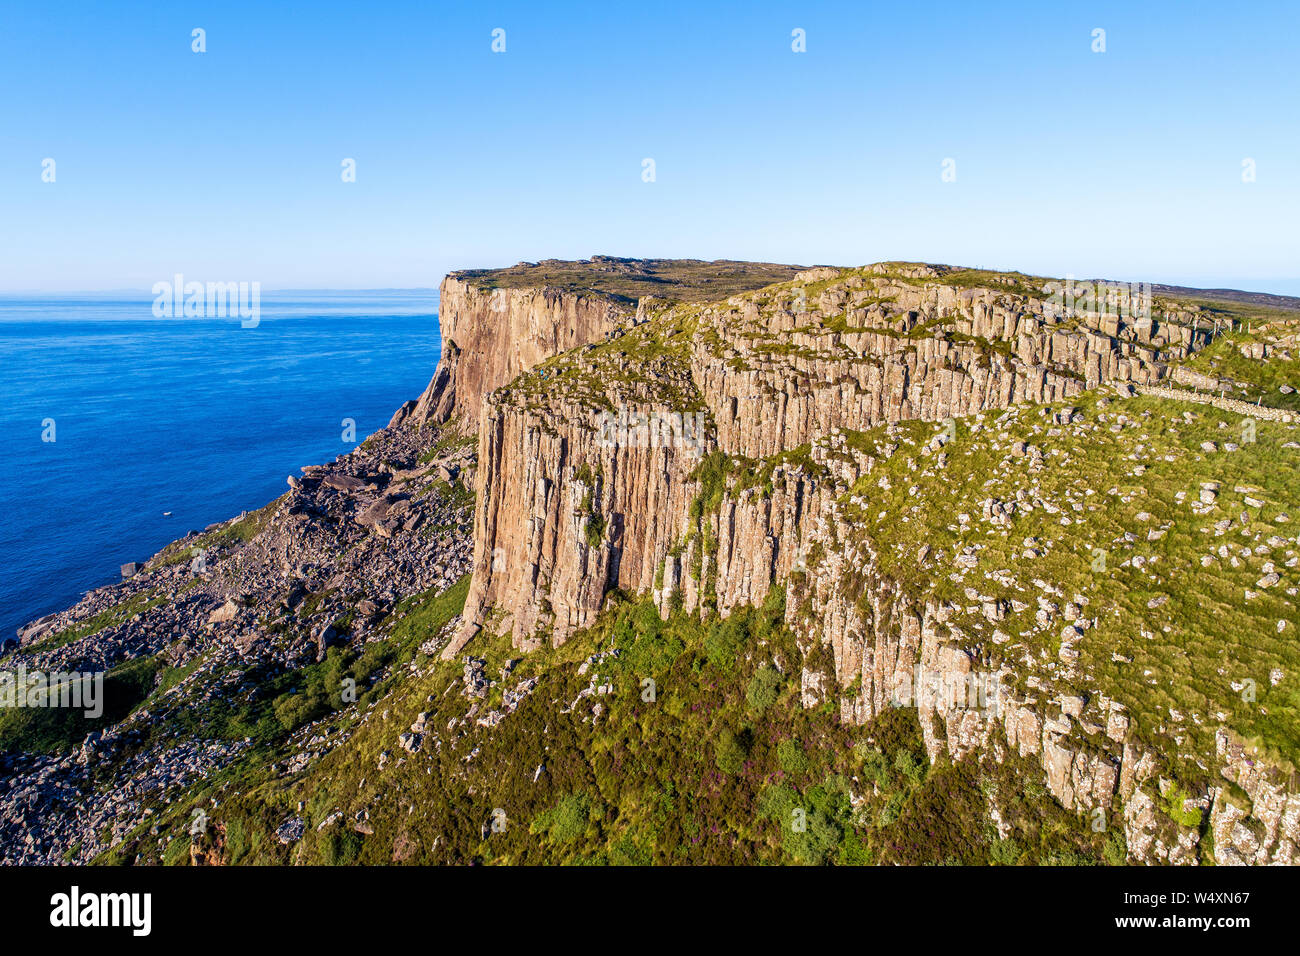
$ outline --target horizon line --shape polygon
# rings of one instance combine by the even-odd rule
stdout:
[[[139,295],[151,299],[156,296],[150,289],[138,288],[115,288],[113,289],[16,289],[12,290],[0,289],[0,297],[9,296],[42,296]],[[261,289],[262,294],[297,293],[309,292],[350,293],[401,292],[422,293],[432,292],[436,294],[440,292],[439,286],[383,286],[346,288],[338,287],[292,287]]]

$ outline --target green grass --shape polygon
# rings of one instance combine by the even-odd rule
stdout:
[[[86,708],[52,707],[0,707],[0,750],[11,752],[65,753],[73,749],[92,731],[106,729],[124,718],[151,693],[161,661],[155,657],[144,657],[119,665],[102,676],[102,712],[99,717],[86,716]]]
[[[610,341],[560,353],[523,374],[495,394],[494,401],[519,402],[534,410],[551,412],[561,403],[575,404],[593,410],[615,411],[623,404],[651,405],[683,415],[708,410],[690,374],[692,324],[689,311],[673,310],[664,313]]]
[[[437,439],[419,457],[420,464],[427,465],[435,459],[460,449],[476,447],[478,439],[476,434],[464,435],[459,434],[451,427],[444,427],[439,433]]]
[[[664,622],[648,601],[621,602],[559,648],[546,647],[525,657],[505,683],[536,675],[540,685],[491,731],[469,720],[448,732],[449,721],[463,721],[472,705],[458,694],[461,664],[435,662],[379,697],[364,720],[339,716],[353,730],[347,742],[302,773],[286,778],[268,769],[279,751],[262,751],[204,782],[155,816],[164,846],[140,831],[109,856],[182,861],[190,809],[220,794],[214,820],[226,828],[225,860],[236,863],[557,863],[578,864],[787,862],[804,864],[1041,862],[1068,854],[1100,862],[1106,842],[1044,795],[1025,796],[1018,764],[927,764],[914,711],[891,710],[867,728],[841,726],[832,706],[804,709],[798,701],[798,647],[784,623],[779,592],[765,606],[702,622],[679,614]],[[429,725],[442,741],[408,757],[394,743],[420,711],[433,711]],[[303,802],[307,831],[299,846],[283,847],[272,834]],[[984,821],[987,793],[997,793],[1013,836],[999,843]],[[493,678],[514,651],[500,639],[475,648]],[[574,699],[597,674],[615,693]],[[580,676],[578,666],[590,653],[619,650]],[[360,810],[368,814],[366,834],[350,828]],[[807,664],[828,666],[819,649]],[[389,753],[385,770],[377,770],[379,754]],[[495,692],[476,714],[500,700]]]
[[[503,269],[463,270],[452,275],[482,289],[551,287],[574,293],[608,298],[633,310],[639,298],[649,296],[680,302],[717,301],[735,294],[790,279],[802,266],[721,260],[715,261],[655,259],[624,259],[601,257],[599,263],[549,260],[538,263],[524,263]]]
[[[31,650],[46,651],[65,646],[79,640],[99,633],[107,628],[122,625],[138,614],[142,614],[163,603],[163,598],[153,596],[153,590],[144,590],[93,616],[43,638],[31,645]]]
[[[1297,601],[1285,588],[1295,586],[1296,522],[1278,523],[1287,512],[1299,520],[1300,476],[1295,450],[1282,448],[1297,432],[1274,423],[1255,422],[1256,442],[1242,442],[1242,417],[1203,406],[1146,398],[1098,404],[1094,395],[1077,400],[1084,423],[1052,427],[1032,406],[1013,409],[995,426],[993,413],[958,422],[956,440],[945,446],[948,466],[940,470],[920,449],[939,429],[933,424],[905,423],[887,440],[885,428],[853,436],[856,446],[874,450],[893,440],[900,448],[852,490],[863,501],[844,510],[852,530],[848,545],[872,556],[875,567],[851,569],[842,585],[847,594],[871,594],[882,580],[894,582],[915,600],[949,601],[962,644],[981,657],[1011,663],[1022,678],[1033,671],[1055,692],[1110,696],[1128,706],[1135,732],[1191,779],[1203,777],[1195,762],[1212,760],[1215,728],[1225,722],[1285,768],[1300,746],[1300,651],[1296,650]],[[1051,599],[1064,607],[1076,593],[1087,598],[1084,615],[1098,621],[1076,645],[1081,654],[1075,675],[1056,665],[1064,618],[1039,628],[1034,579],[1047,581],[1064,594]],[[982,500],[1016,501],[1017,493],[1025,500],[1052,503],[1016,514],[1005,528],[981,520]],[[983,602],[966,597],[968,587],[991,599],[1026,603],[993,625],[982,614]],[[1198,517],[1188,505],[1210,479],[1221,484],[1216,511]],[[1041,447],[1047,467],[1036,474],[1009,450],[1016,439]],[[955,577],[954,555],[968,547],[979,548],[977,568]],[[1255,586],[1269,560],[1283,573],[1284,584],[1267,590]],[[1201,442],[1237,439],[1239,450],[1204,453]],[[1232,685],[1251,679],[1258,687],[1259,700],[1247,703]],[[1012,638],[1000,646],[991,640],[995,627]],[[1214,524],[1230,519],[1227,534],[1215,536]],[[1275,686],[1269,678],[1276,667],[1285,675]],[[1265,502],[1260,509],[1246,505],[1248,496]],[[1040,553],[1030,560],[1023,555],[1028,546]]]
[[[1224,334],[1185,364],[1190,368],[1200,373],[1246,385],[1245,389],[1232,389],[1227,396],[1268,407],[1300,412],[1300,350],[1293,345],[1290,360],[1275,355],[1263,360],[1247,358],[1239,349],[1242,344],[1259,340],[1258,336],[1241,333]],[[1289,394],[1283,394],[1278,388],[1285,384],[1294,390]],[[1293,329],[1300,329],[1300,323],[1293,323],[1288,326]]]
[[[448,621],[462,610],[469,589],[470,575],[465,575],[454,585],[439,594],[431,590],[408,598],[399,603],[390,616],[394,621],[390,639],[409,654],[412,648],[430,637]]]
[[[149,563],[151,568],[164,567],[191,561],[198,551],[215,549],[234,544],[246,544],[263,531],[286,496],[281,496],[260,509],[227,523],[220,527],[188,539],[181,539],[170,544]]]

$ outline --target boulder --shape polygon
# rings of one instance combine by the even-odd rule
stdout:
[[[330,474],[321,479],[321,485],[348,494],[354,494],[366,489],[366,482],[355,476],[340,474]]]
[[[237,615],[239,608],[234,599],[229,599],[209,615],[209,623],[225,623],[233,620]]]
[[[18,644],[23,645],[35,642],[53,628],[56,614],[49,614],[17,629]]]
[[[294,817],[282,824],[276,831],[276,836],[280,843],[287,844],[297,842],[303,835],[305,831],[305,822],[300,818]]]

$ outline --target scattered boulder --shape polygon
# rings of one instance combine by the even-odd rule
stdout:
[[[232,599],[227,599],[220,607],[211,612],[208,619],[209,623],[225,623],[234,620],[238,613],[239,607],[237,603]]]
[[[302,818],[294,817],[283,823],[276,831],[276,836],[281,844],[288,844],[296,842],[301,839],[305,831],[306,826]]]
[[[348,494],[355,494],[366,489],[366,482],[356,476],[334,473],[330,473],[321,480],[321,485]]]

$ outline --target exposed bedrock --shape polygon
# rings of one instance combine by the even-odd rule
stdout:
[[[524,290],[511,290],[504,324],[488,308],[489,294],[448,278],[449,339],[490,341],[497,334],[470,331],[479,324],[525,329],[532,363],[562,339],[536,331],[551,322],[570,322],[564,341],[588,340],[544,369],[512,381],[509,397],[491,396],[483,405],[475,574],[468,620],[481,619],[490,606],[507,614],[519,640],[553,616],[560,637],[587,621],[608,587],[656,591],[665,610],[679,586],[688,607],[700,600],[700,588],[721,610],[760,599],[770,585],[786,581],[804,536],[832,497],[830,487],[795,464],[777,464],[769,493],[726,494],[717,530],[688,529],[688,510],[699,488],[683,490],[700,450],[619,439],[596,446],[601,414],[707,415],[709,447],[754,460],[794,449],[837,428],[865,429],[880,422],[965,416],[1019,402],[1059,402],[1102,380],[1157,382],[1165,372],[1164,358],[1181,355],[1208,335],[1174,321],[1097,319],[1109,336],[1054,311],[1050,302],[999,291],[926,285],[920,288],[886,277],[818,268],[801,274],[797,282],[736,296],[718,305],[659,309],[651,319],[643,308],[632,330],[604,328],[618,312]],[[478,389],[528,362],[469,360],[463,350],[435,380],[445,382],[438,407],[467,409],[473,400],[457,397],[473,383]],[[587,546],[574,509],[571,473],[586,468],[599,475],[596,489],[582,488],[611,535],[597,549]]]
[[[483,399],[491,392],[553,355],[597,339],[630,318],[630,310],[611,299],[549,288],[486,288],[473,285],[451,273],[440,286],[439,318],[442,343],[441,359],[433,378],[413,409],[414,421],[441,423],[454,419],[461,434],[473,434],[479,425]]]
[[[550,406],[545,412],[489,401],[481,428],[480,448],[495,464],[482,472],[475,521],[474,574],[464,616],[468,629],[463,642],[494,613],[496,629],[513,629],[517,646],[530,647],[548,633],[557,644],[595,617],[610,587],[639,593],[653,587],[656,566],[683,531],[691,487],[688,478],[698,456],[673,446],[625,450],[601,441],[599,413],[583,405]]]
[[[692,373],[717,422],[719,446],[731,453],[761,458],[799,445],[836,427],[862,430],[882,422],[964,416],[1018,402],[1051,403],[1076,395],[1088,386],[1111,380],[1150,384],[1164,377],[1167,362],[1184,357],[1211,334],[1185,323],[1185,315],[1126,322],[1116,317],[1079,318],[1044,300],[992,290],[936,286],[918,287],[889,280],[855,276],[810,298],[795,285],[766,298],[736,297],[702,316],[692,356]]]

